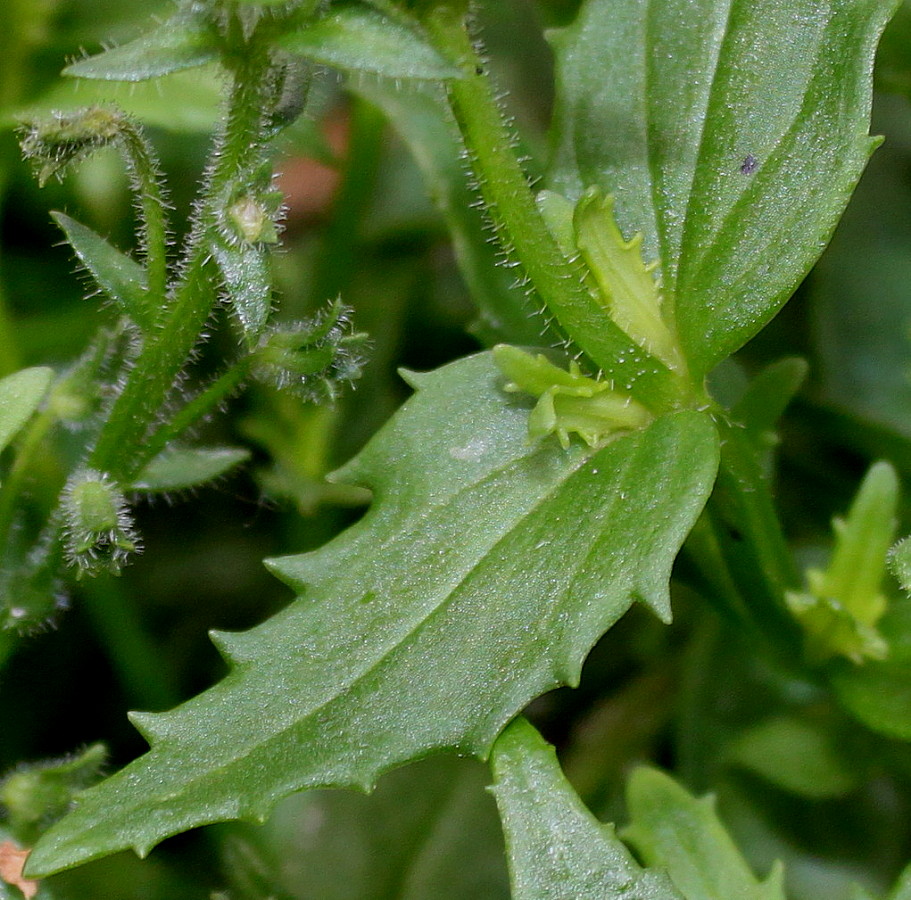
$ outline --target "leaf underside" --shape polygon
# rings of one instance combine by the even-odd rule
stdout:
[[[30,857],[31,874],[49,873],[131,845],[142,855],[161,839],[190,827],[233,818],[263,819],[277,799],[308,786],[370,786],[381,772],[438,748],[485,756],[501,727],[532,698],[561,683],[576,683],[588,649],[636,599],[668,617],[668,581],[674,557],[707,498],[717,466],[717,440],[710,418],[697,412],[677,412],[593,452],[577,445],[563,451],[554,441],[530,445],[526,437],[528,406],[502,391],[497,369],[486,352],[412,379],[419,391],[338,477],[373,489],[374,505],[361,521],[317,552],[272,561],[271,569],[303,595],[285,610],[251,632],[214,637],[233,670],[222,682],[171,712],[134,718],[153,750],[83,796],[73,812],[44,836]]]
[[[873,55],[878,37],[897,3],[889,0],[632,0],[588,0],[575,23],[554,36],[558,78],[557,151],[551,184],[574,199],[593,184],[616,196],[615,213],[626,236],[642,231],[646,260],[660,260],[665,306],[675,316],[681,345],[696,376],[707,371],[751,338],[779,309],[820,255],[877,141],[868,136]]]

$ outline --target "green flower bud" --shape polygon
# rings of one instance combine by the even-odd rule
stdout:
[[[115,483],[105,474],[89,470],[82,470],[71,477],[63,492],[61,503],[64,520],[64,549],[68,561],[78,569],[79,575],[94,574],[105,570],[117,573],[130,556],[140,550],[140,543],[125,498]]]

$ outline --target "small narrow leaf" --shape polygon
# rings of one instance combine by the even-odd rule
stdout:
[[[216,61],[220,58],[216,34],[207,21],[205,13],[192,11],[192,5],[188,5],[189,12],[182,12],[134,41],[71,64],[63,70],[65,75],[96,80],[138,82]]]
[[[154,324],[155,310],[149,308],[149,299],[146,292],[146,276],[144,268],[134,260],[114,247],[98,234],[61,212],[51,212],[54,220],[62,230],[80,262],[84,265],[103,292],[119,306],[121,312],[129,317],[145,332]]]
[[[262,334],[272,308],[272,275],[268,251],[261,244],[241,244],[233,247],[218,241],[212,243],[213,254],[224,281],[230,303],[241,326],[247,346],[251,348]]]
[[[642,767],[630,777],[627,794],[631,823],[623,832],[624,839],[631,843],[641,859],[649,865],[663,867],[686,900],[785,900],[781,867],[777,865],[766,881],[760,882],[750,869],[716,814],[713,797],[695,798],[668,776],[656,770]]]
[[[0,380],[0,450],[4,449],[37,409],[46,395],[54,376],[53,370],[45,367],[33,367],[9,375]]]
[[[146,492],[178,491],[204,484],[218,478],[249,458],[249,452],[239,448],[181,449],[171,448],[155,458],[146,466],[129,487],[130,490]]]
[[[558,75],[557,152],[551,185],[576,200],[591,185],[615,196],[617,220],[624,235],[642,232],[645,260],[659,263],[663,292],[682,347],[695,376],[706,372],[753,336],[780,308],[821,253],[876,143],[869,136],[872,62],[877,39],[896,5],[894,0],[638,0],[586,0],[575,23],[554,36]]]
[[[280,39],[279,43],[284,49],[314,61],[347,71],[362,72],[393,78],[427,80],[445,80],[459,77],[459,70],[444,58],[418,32],[372,8],[356,4],[334,4],[327,15]]]
[[[491,761],[495,780],[493,789],[500,811],[506,838],[514,900],[668,900],[684,900],[663,872],[648,871],[640,867],[624,844],[616,837],[613,826],[599,823],[586,808],[562,774],[554,751],[524,719],[518,719],[507,728],[494,745]]]
[[[164,837],[197,825],[238,817],[262,819],[277,799],[305,787],[371,785],[379,773],[438,748],[485,756],[499,731],[530,699],[560,683],[577,683],[586,652],[636,599],[668,618],[668,575],[679,547],[703,506],[718,466],[716,433],[706,414],[675,412],[594,452],[576,444],[563,451],[554,439],[529,445],[526,435],[528,408],[506,394],[490,354],[479,354],[417,378],[418,392],[338,477],[373,489],[375,505],[357,524],[317,552],[274,561],[270,567],[304,596],[243,637],[220,641],[224,653],[238,662],[224,681],[143,729],[164,735],[148,754],[83,796],[73,814],[43,837],[31,859],[34,872],[57,870],[131,845],[143,854]]]

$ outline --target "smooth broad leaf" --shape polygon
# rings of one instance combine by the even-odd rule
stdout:
[[[911,866],[908,866],[901,874],[892,892],[889,896],[889,900],[911,900]]]
[[[45,367],[33,367],[16,372],[0,380],[0,451],[6,447],[37,409],[47,393],[54,376],[53,370]]]
[[[781,865],[776,866],[766,881],[760,882],[750,869],[717,815],[713,797],[695,798],[668,776],[657,770],[643,767],[635,771],[630,778],[627,794],[631,824],[621,833],[648,866],[662,866],[686,900],[785,900]]]
[[[76,256],[89,272],[96,283],[107,296],[117,304],[121,312],[129,317],[145,332],[154,325],[154,311],[149,309],[146,288],[146,276],[144,268],[134,260],[114,247],[97,233],[61,212],[51,212],[53,219],[63,231]]]
[[[381,13],[375,9],[355,3],[333,4],[327,15],[281,38],[279,43],[284,49],[314,61],[347,71],[364,72],[392,78],[427,80],[445,80],[459,77],[459,70],[446,59],[414,29]]]
[[[868,660],[859,665],[847,661],[833,665],[831,669],[831,681],[839,700],[858,720],[879,733],[906,741],[911,740],[911,600],[906,599],[892,603],[877,624],[877,629],[888,645],[888,654],[882,661]]]
[[[176,449],[172,448],[155,457],[142,471],[130,486],[130,490],[148,492],[179,491],[206,483],[218,478],[250,457],[249,451],[237,448],[196,448]]]
[[[108,81],[138,82],[217,61],[219,57],[217,35],[207,18],[212,15],[201,10],[194,12],[192,4],[187,4],[185,9],[138,39],[71,64],[64,69],[64,74],[75,77]]]
[[[558,70],[557,154],[550,184],[575,199],[591,184],[615,195],[617,219],[627,237],[643,231],[646,260],[660,260],[665,308],[674,312],[683,351],[698,377],[754,336],[783,304],[820,255],[877,141],[868,137],[872,62],[877,39],[896,4],[893,0],[635,0],[587,0],[576,22],[554,36]]]
[[[599,823],[585,807],[562,773],[553,748],[545,743],[530,724],[520,718],[510,725],[495,743],[491,759],[495,781],[493,790],[499,806],[506,839],[514,900],[685,900],[663,872],[648,871],[639,866],[626,846],[616,837],[613,826]]]
[[[490,354],[485,352],[411,379],[418,392],[337,477],[372,489],[375,503],[363,519],[317,552],[272,561],[270,568],[302,594],[299,600],[252,632],[214,638],[233,670],[222,682],[174,711],[134,719],[154,749],[83,797],[72,814],[45,835],[31,857],[34,872],[51,872],[131,845],[143,854],[162,838],[193,826],[233,818],[262,819],[277,799],[305,787],[357,785],[368,788],[380,772],[439,748],[485,756],[501,727],[531,699],[560,683],[577,683],[584,657],[595,641],[638,599],[666,618],[669,614],[668,580],[675,555],[703,506],[717,470],[717,437],[708,415],[690,411],[671,414],[594,452],[576,444],[563,451],[555,441],[527,442],[528,406],[508,396]]]

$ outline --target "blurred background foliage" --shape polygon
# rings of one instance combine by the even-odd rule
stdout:
[[[339,293],[371,340],[369,362],[358,386],[329,409],[251,387],[203,426],[204,438],[250,448],[253,461],[211,487],[137,509],[146,552],[119,577],[79,582],[50,626],[0,651],[0,772],[21,772],[23,763],[66,757],[102,740],[111,770],[145,750],[124,714],[127,709],[164,710],[213,682],[224,670],[206,632],[250,628],[286,603],[291,596],[261,565],[262,558],[319,546],[360,514],[367,497],[326,483],[323,476],[356,452],[408,394],[396,368],[429,369],[480,347],[491,339],[490,325],[480,322],[448,234],[456,210],[440,213],[439,182],[428,190],[428,162],[412,155],[419,124],[399,109],[396,91],[367,80],[346,85],[327,72],[306,114],[278,143],[276,166],[289,209],[277,272],[281,319],[300,319]],[[675,593],[676,623],[667,629],[636,608],[595,648],[578,691],[560,690],[537,701],[530,714],[560,751],[568,775],[598,815],[622,819],[623,778],[633,762],[649,758],[670,769],[693,790],[719,793],[722,813],[762,872],[776,856],[787,860],[792,897],[843,899],[847,875],[881,891],[911,856],[911,755],[906,744],[867,736],[810,683],[796,683],[742,648],[731,632],[682,581]],[[823,259],[776,322],[713,378],[719,396],[736,397],[749,375],[784,355],[809,359],[810,378],[781,424],[777,493],[788,533],[808,559],[828,540],[830,516],[845,509],[869,460],[886,457],[911,476],[911,8],[906,1],[882,42],[873,132],[887,135]],[[146,84],[120,86],[59,78],[64,61],[132,37],[171,6],[166,0],[4,0],[0,16],[0,375],[27,365],[69,366],[112,314],[85,292],[48,211],[60,209],[129,249],[134,225],[126,178],[116,156],[104,152],[41,191],[20,156],[12,128],[21,111],[83,105],[99,97],[115,98],[144,123],[164,166],[178,223],[186,222],[219,108],[219,74],[199,69]],[[287,800],[264,828],[227,824],[171,839],[143,863],[127,853],[52,879],[41,891],[60,898],[318,898],[506,898],[508,891],[499,827],[482,765],[443,757],[387,775],[373,796],[318,791]],[[498,0],[483,4],[481,23],[494,74],[535,173],[547,153],[553,70],[543,30],[571,22],[579,0]],[[216,314],[192,375],[204,379],[231,344],[227,316]],[[67,441],[49,445],[31,492],[56,491]],[[488,273],[490,290],[511,290],[508,273]]]

